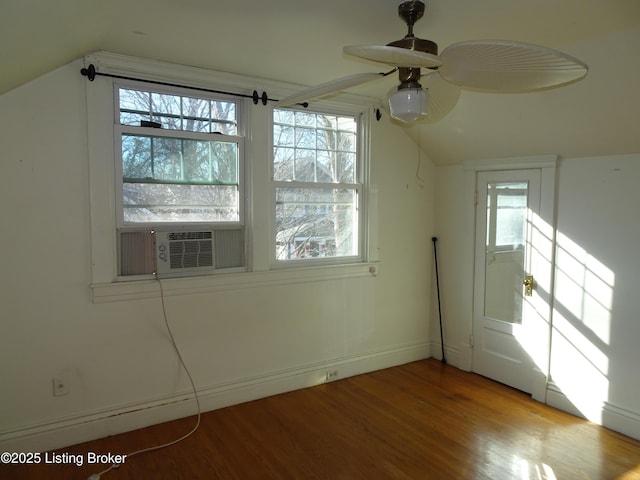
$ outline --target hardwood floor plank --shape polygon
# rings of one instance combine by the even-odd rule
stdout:
[[[180,479],[209,479],[238,480],[256,479],[357,480],[361,479],[426,480],[465,479],[512,480],[631,480],[640,479],[640,442],[533,401],[527,395],[474,374],[462,371],[434,360],[425,360],[226,408],[203,414],[200,430],[176,446],[130,458],[120,467],[104,475],[101,480]],[[177,439],[193,427],[195,419],[191,417],[62,449],[57,452],[86,457],[89,452],[119,454]],[[109,465],[0,465],[0,479],[84,479]]]

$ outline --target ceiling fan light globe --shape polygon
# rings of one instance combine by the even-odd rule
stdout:
[[[389,105],[391,117],[404,123],[411,123],[426,118],[428,105],[428,95],[426,91],[421,88],[401,88],[389,96]]]

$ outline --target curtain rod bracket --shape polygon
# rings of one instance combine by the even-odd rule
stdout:
[[[263,91],[261,96],[259,96],[258,92],[254,89],[252,96],[253,102],[256,106],[261,99],[262,104],[266,106],[268,101],[270,100],[267,95],[268,94],[264,91]]]
[[[80,73],[84,76],[88,77],[89,82],[90,81],[94,81],[96,74],[96,70],[94,65],[90,64],[87,68],[82,68]]]

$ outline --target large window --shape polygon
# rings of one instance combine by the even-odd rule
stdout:
[[[360,258],[362,254],[360,238],[362,187],[359,145],[359,124],[358,117],[314,112],[280,109],[275,109],[273,117],[273,158],[272,169],[275,206],[275,256],[278,261],[327,258],[346,260]]]
[[[135,292],[145,298],[149,285],[137,280],[182,276],[197,277],[188,282],[168,282],[204,288],[268,281],[272,278],[340,278],[344,275],[369,275],[366,208],[367,198],[368,99],[345,97],[338,101],[315,102],[310,110],[296,107],[283,109],[272,103],[252,102],[253,96],[245,95],[263,82],[259,79],[102,53],[86,56],[85,65],[97,65],[102,75],[86,85],[91,211],[92,291],[103,301]],[[271,82],[275,99],[289,93],[290,87]],[[333,268],[300,268],[329,265]],[[296,267],[288,272],[281,267]]]
[[[119,216],[121,225],[208,222],[240,222],[242,205],[242,138],[238,136],[238,109],[235,101],[183,94],[173,91],[154,91],[127,86],[117,87],[117,99],[119,116],[116,120],[117,141],[119,139],[120,167],[119,197],[120,201]]]

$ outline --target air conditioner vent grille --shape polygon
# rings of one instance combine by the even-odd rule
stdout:
[[[170,241],[187,240],[210,239],[212,238],[212,231],[185,231],[183,232],[171,232],[167,233],[167,239]]]
[[[169,231],[156,230],[156,273],[157,277],[178,276],[183,276],[213,273],[215,268],[214,257],[214,245],[213,232],[209,230],[173,229]]]
[[[172,241],[169,244],[170,257],[170,269],[176,269],[202,267],[213,267],[213,253],[212,242],[209,240],[196,241],[188,240]],[[209,233],[209,238],[211,238],[211,232],[184,232],[187,233],[202,234]],[[176,234],[173,233],[167,236],[169,239]]]
[[[120,258],[118,274],[124,276],[149,275],[154,273],[155,269],[154,240],[154,233],[148,229],[144,231],[123,231],[119,232],[119,254]]]

